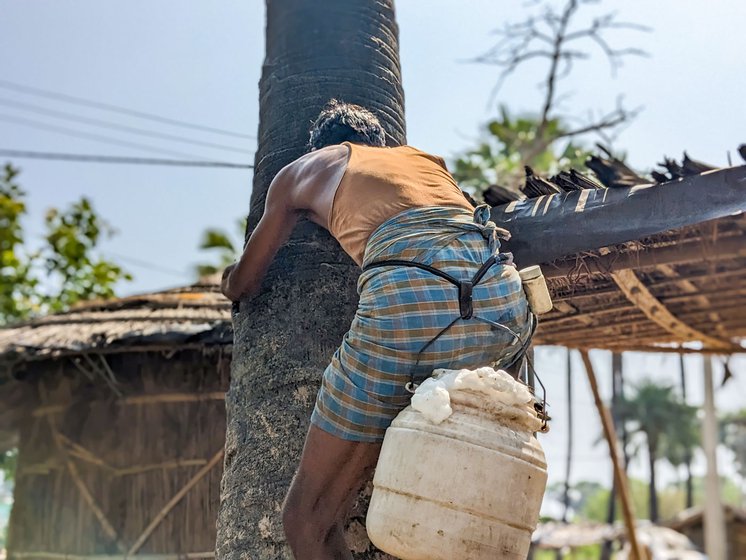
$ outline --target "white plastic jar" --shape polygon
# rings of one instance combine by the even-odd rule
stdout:
[[[507,403],[478,391],[463,389],[449,392],[452,414],[437,425],[411,406],[400,413],[387,431],[373,482],[374,487],[366,524],[370,539],[380,549],[403,560],[525,560],[538,518],[547,479],[545,455],[534,434],[543,426],[533,407],[533,399],[524,403]]]

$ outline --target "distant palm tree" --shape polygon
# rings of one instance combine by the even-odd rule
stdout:
[[[696,408],[685,404],[672,385],[659,385],[649,379],[633,387],[633,395],[622,401],[625,421],[632,434],[636,433],[644,436],[647,449],[650,473],[649,490],[649,509],[651,521],[655,522],[659,520],[656,479],[656,462],[663,457],[676,466],[682,464],[686,455],[694,449],[699,441]]]
[[[746,480],[746,409],[741,409],[740,411],[726,415],[720,420],[721,428],[721,440],[734,454],[735,462],[738,472],[742,479]]]
[[[675,460],[671,463],[676,465],[683,464],[686,469],[686,481],[685,485],[686,491],[686,500],[685,504],[687,509],[693,507],[693,479],[691,467],[692,459],[691,449],[683,449],[683,455],[677,463],[678,457],[674,457]],[[686,376],[684,360],[684,354],[679,354],[679,362],[682,402],[687,403],[687,391]],[[671,461],[672,457],[666,457]],[[698,442],[693,445],[698,445]]]

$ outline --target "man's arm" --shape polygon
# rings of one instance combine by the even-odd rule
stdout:
[[[251,235],[238,262],[225,270],[221,284],[221,292],[232,301],[238,301],[242,295],[255,295],[259,290],[263,279],[278,250],[289,238],[299,218],[299,211],[293,203],[292,173],[285,168],[276,175],[268,190],[264,212],[257,226]]]

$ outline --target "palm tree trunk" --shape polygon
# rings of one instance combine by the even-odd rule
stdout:
[[[655,465],[657,456],[657,441],[648,439],[648,454],[650,474],[649,489],[649,513],[650,519],[654,524],[659,520],[658,503]]]
[[[359,270],[326,232],[306,221],[300,224],[271,267],[260,294],[250,302],[242,300],[239,313],[234,316],[234,349],[231,385],[226,400],[228,422],[216,551],[219,559],[273,560],[291,558],[281,529],[281,503],[297,466],[321,374],[349,325],[357,302],[355,283]],[[405,142],[403,100],[398,53],[398,33],[392,0],[327,0],[318,3],[305,0],[267,0],[266,54],[260,85],[259,138],[247,235],[261,218],[268,185],[278,170],[304,152],[308,127],[326,101],[333,97],[368,107],[379,116],[393,145]],[[362,508],[352,520],[353,546],[358,559],[375,557],[361,524]]]
[[[693,480],[691,468],[692,457],[691,456],[691,451],[688,447],[686,450],[684,459],[686,471],[686,509],[693,507]],[[684,355],[679,353],[681,387],[683,404],[687,404],[687,392],[684,361]]]
[[[622,448],[624,460],[624,465],[625,473],[627,468],[626,429],[624,420],[621,415],[620,405],[620,401],[623,395],[623,386],[622,382],[623,370],[623,355],[620,353],[612,353],[612,391],[611,410],[613,422],[617,433],[622,433]],[[618,488],[616,477],[612,475],[612,484],[607,509],[607,516],[606,520],[609,525],[613,524],[616,518],[616,507]],[[613,541],[609,540],[605,540],[602,545],[601,556],[601,560],[607,560],[611,559]]]
[[[568,436],[564,494],[563,496],[564,508],[562,522],[567,523],[569,519],[570,499],[570,485],[573,447],[573,411],[572,388],[572,356],[571,351],[568,347],[567,352],[566,370],[567,378],[567,405],[568,415],[567,424]]]

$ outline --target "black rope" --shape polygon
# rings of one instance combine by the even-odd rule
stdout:
[[[416,388],[415,374],[423,353],[435,342],[460,320],[468,320],[473,318],[473,310],[472,289],[479,283],[494,264],[503,262],[504,258],[501,253],[500,255],[493,255],[482,264],[471,280],[465,281],[460,280],[432,266],[414,261],[392,259],[373,262],[363,267],[364,272],[374,268],[393,266],[413,267],[424,270],[441,278],[456,286],[459,291],[459,299],[460,315],[453,320],[422,347],[418,353],[415,363],[410,371],[410,380],[405,387],[412,394]],[[507,367],[513,364],[525,354],[536,327],[535,315],[531,313],[532,326],[529,335],[525,341],[518,335],[506,326],[482,318],[478,318],[494,327],[498,327],[508,331],[521,343],[521,347]]]

